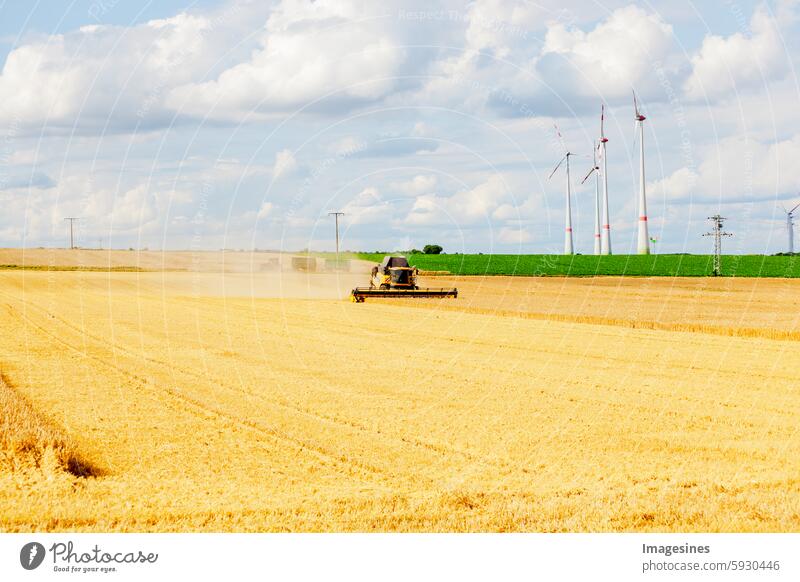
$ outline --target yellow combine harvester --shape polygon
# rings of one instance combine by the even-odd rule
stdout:
[[[373,267],[369,287],[357,287],[351,291],[351,300],[357,302],[364,302],[367,297],[451,297],[456,298],[458,294],[457,288],[421,288],[417,286],[418,269],[409,265],[406,257],[386,256],[380,265]]]

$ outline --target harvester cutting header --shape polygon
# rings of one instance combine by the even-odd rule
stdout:
[[[352,300],[356,302],[364,302],[367,297],[437,297],[441,298],[450,297],[456,298],[458,294],[457,288],[421,288],[417,286],[418,268],[410,266],[406,258],[397,256],[386,256],[380,265],[376,265],[372,270],[369,287],[358,287],[352,290],[351,295]]]

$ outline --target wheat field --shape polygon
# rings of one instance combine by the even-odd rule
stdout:
[[[697,531],[800,531],[800,401],[798,284],[793,281],[685,279],[468,279],[427,281],[459,286],[458,300],[350,303],[341,297],[364,277],[331,275],[0,271],[0,402],[3,412],[0,476],[0,530],[5,531]]]

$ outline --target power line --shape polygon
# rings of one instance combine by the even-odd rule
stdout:
[[[65,221],[69,221],[70,229],[70,244],[69,248],[73,249],[75,248],[74,243],[73,226],[75,221],[79,220],[79,217],[65,217],[64,219]]]
[[[722,237],[733,236],[732,234],[723,231],[723,221],[727,219],[719,215],[715,215],[707,218],[712,222],[713,231],[702,235],[703,236],[714,236],[714,248],[713,271],[714,276],[721,276],[721,241]]]

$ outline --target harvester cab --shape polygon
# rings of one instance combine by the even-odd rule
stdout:
[[[410,266],[407,259],[401,256],[386,256],[380,265],[376,265],[372,268],[369,287],[358,287],[352,290],[351,299],[356,302],[364,302],[367,297],[457,297],[458,293],[457,288],[420,288],[417,283],[419,273],[417,268]]]
[[[387,289],[417,289],[416,282],[418,272],[416,268],[410,266],[405,257],[387,256],[379,266],[373,267],[370,288]]]

